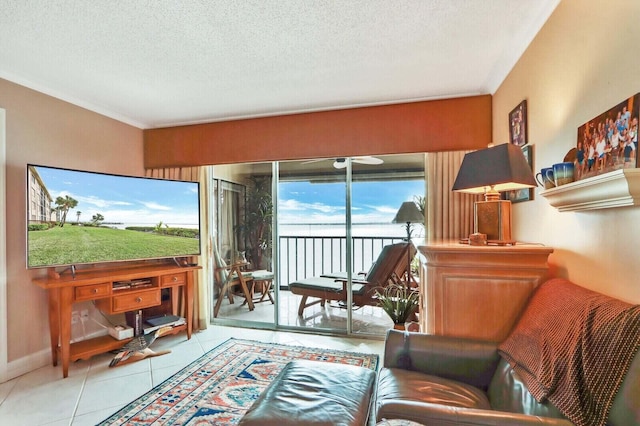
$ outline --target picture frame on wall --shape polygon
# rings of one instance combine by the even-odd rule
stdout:
[[[509,113],[509,133],[510,143],[521,147],[526,145],[528,143],[527,130],[528,125],[527,120],[527,101],[525,99]]]
[[[534,188],[526,188],[524,189],[509,191],[502,193],[502,198],[510,201],[513,203],[523,202],[526,201],[530,201],[534,199]],[[529,166],[533,171],[533,145],[527,145],[521,148]]]
[[[638,154],[638,130],[640,118],[640,93],[637,93],[578,127],[575,162],[575,180],[578,180],[619,169],[639,167]]]

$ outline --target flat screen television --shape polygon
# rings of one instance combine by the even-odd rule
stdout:
[[[199,183],[118,175],[27,164],[27,268],[51,267],[192,256],[200,254]]]

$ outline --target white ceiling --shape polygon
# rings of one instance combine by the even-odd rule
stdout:
[[[560,0],[223,0],[219,1],[133,0],[88,1],[83,0],[0,0],[0,77],[142,128],[150,128],[288,113],[494,93]]]

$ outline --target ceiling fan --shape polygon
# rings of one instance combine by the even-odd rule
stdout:
[[[379,158],[371,156],[356,156],[351,158],[353,163],[363,164],[370,165],[378,165],[383,163],[383,160]],[[333,167],[337,169],[341,169],[346,168],[347,163],[345,157],[337,157],[333,163]],[[301,164],[309,164],[322,161],[329,160],[329,159],[324,158],[322,159],[315,159],[304,162]]]

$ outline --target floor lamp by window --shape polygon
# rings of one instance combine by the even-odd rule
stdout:
[[[407,201],[402,204],[392,222],[395,223],[405,223],[407,234],[407,242],[411,245],[412,224],[417,223],[424,223],[424,216],[419,210],[415,203],[411,201]],[[411,285],[412,282],[417,284],[413,278],[411,271],[411,265],[412,261],[411,256],[411,250],[408,250],[407,279],[407,285]]]

